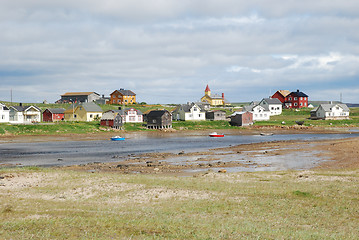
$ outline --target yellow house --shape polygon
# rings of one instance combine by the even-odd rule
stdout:
[[[228,105],[229,103],[225,100],[224,95],[224,93],[222,93],[222,96],[221,96],[217,94],[211,94],[211,90],[210,90],[208,85],[207,84],[205,91],[205,95],[201,98],[201,102],[206,102],[210,104],[212,106]]]
[[[120,90],[116,90],[110,94],[110,104],[117,104],[121,105],[124,104],[126,105],[131,104],[135,104],[136,102],[136,94],[130,90],[126,90],[121,88]]]
[[[90,121],[99,120],[102,116],[102,110],[99,106],[92,102],[85,102],[87,103],[76,104],[72,104],[64,113],[64,120],[67,121]]]

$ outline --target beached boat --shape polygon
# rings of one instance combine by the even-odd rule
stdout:
[[[211,133],[208,135],[211,137],[224,137],[224,134],[219,134],[215,132]]]
[[[110,140],[115,141],[122,141],[126,139],[124,137],[116,136],[115,136],[110,138],[112,139]]]
[[[262,136],[272,136],[274,134],[272,133],[265,133],[263,132],[259,134]]]

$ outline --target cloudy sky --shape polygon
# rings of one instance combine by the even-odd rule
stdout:
[[[152,103],[181,103],[200,100],[208,83],[213,93],[224,93],[226,98],[232,102],[259,100],[281,89],[293,91],[299,89],[309,95],[310,100],[340,100],[341,93],[344,102],[359,103],[359,2],[351,0],[286,0],[220,0],[48,0],[6,0],[1,2],[0,15],[0,100],[10,101],[11,88],[14,102],[55,102],[64,92],[93,91],[108,96],[113,90],[121,88],[133,90],[137,95],[137,100]]]

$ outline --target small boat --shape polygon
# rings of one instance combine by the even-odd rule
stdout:
[[[126,139],[124,137],[116,136],[115,136],[110,138],[112,139],[110,140],[115,141],[122,141]]]
[[[262,136],[272,136],[274,134],[272,133],[265,133],[263,132],[259,134]]]
[[[211,137],[224,137],[224,134],[219,134],[215,132],[211,133],[208,135]]]

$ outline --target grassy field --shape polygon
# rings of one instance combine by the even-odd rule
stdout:
[[[345,171],[265,172],[229,174],[210,173],[187,178],[146,175],[122,175],[111,173],[96,173],[63,171],[51,169],[26,168],[22,169],[0,169],[0,239],[7,239],[356,239],[359,235],[359,201],[357,187],[359,183],[359,170]]]

